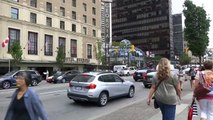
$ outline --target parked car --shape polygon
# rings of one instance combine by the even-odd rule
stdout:
[[[147,74],[147,73],[155,71],[154,69],[144,69],[140,70],[135,71],[134,75],[133,73],[133,79],[136,81],[141,81],[146,80]]]
[[[67,90],[67,94],[68,98],[72,99],[76,102],[83,101],[88,101],[95,102],[100,106],[105,106],[110,99],[119,97],[124,96],[126,96],[130,98],[134,97],[135,89],[134,83],[129,81],[126,81],[120,77],[120,76],[115,73],[107,72],[90,72],[86,73],[83,73],[78,75],[70,81],[69,86],[69,87]]]
[[[63,83],[71,81],[74,77],[80,73],[79,71],[75,70],[71,70],[69,71],[58,71],[53,75],[52,82],[55,83]]]
[[[4,89],[7,89],[11,87],[16,85],[16,78],[15,78],[19,72],[25,71],[29,73],[31,76],[31,85],[34,86],[38,85],[38,83],[40,83],[42,79],[41,75],[35,70],[16,70],[18,71],[13,71],[6,74],[0,77],[0,87]]]
[[[53,81],[53,75],[48,77],[47,76],[46,80],[48,83],[52,83]]]

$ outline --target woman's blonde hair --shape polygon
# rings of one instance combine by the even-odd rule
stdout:
[[[171,75],[170,71],[171,71],[170,65],[171,67],[170,62],[167,58],[161,58],[158,64],[157,71],[157,78],[160,80],[164,80],[168,79]]]

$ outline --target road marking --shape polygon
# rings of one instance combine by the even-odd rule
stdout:
[[[48,92],[38,93],[41,95],[45,95],[49,94],[60,93],[68,91],[66,90],[59,90],[55,91]]]

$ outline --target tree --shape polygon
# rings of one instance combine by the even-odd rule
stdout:
[[[95,47],[94,46],[94,50],[96,54],[96,58],[98,62],[97,69],[99,69],[99,65],[104,62],[104,58],[103,53],[101,49],[102,44],[99,39],[98,41],[97,39],[97,43]]]
[[[191,57],[189,57],[185,52],[182,56],[181,55],[179,59],[180,65],[185,65],[190,63],[191,61]]]
[[[209,42],[208,33],[210,25],[210,20],[207,16],[206,12],[203,7],[200,7],[193,4],[192,1],[188,0],[185,0],[184,4],[184,8],[183,12],[185,17],[185,25],[184,34],[185,39],[188,43],[188,46],[190,50],[191,50],[193,55],[199,57],[199,61],[201,65],[201,57],[204,55]]]
[[[12,62],[12,64],[16,67],[19,65],[22,60],[22,56],[23,52],[20,44],[18,40],[16,40],[11,43],[12,44],[10,48],[9,52],[11,55],[13,59]]]
[[[60,70],[63,68],[65,60],[65,56],[64,49],[63,47],[58,47],[57,50],[58,48],[56,60],[58,66]]]

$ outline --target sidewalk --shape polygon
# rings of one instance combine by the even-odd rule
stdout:
[[[154,109],[153,105],[149,106],[148,107],[145,100],[138,102],[131,105],[123,108],[119,110],[106,115],[101,117],[99,117],[93,120],[161,120],[162,116],[160,110],[158,109]],[[185,97],[182,98],[181,105],[177,105],[176,112],[176,120],[187,120],[188,112],[188,108],[191,103],[192,99],[192,92],[187,91],[189,92],[183,96]],[[194,115],[193,120],[199,120],[199,117]]]
[[[176,112],[176,120],[187,120],[188,112],[189,105],[191,104],[192,97],[192,93],[190,93],[186,95],[182,98],[182,102],[181,105],[177,105]],[[160,112],[158,113],[151,118],[147,120],[160,120],[159,118],[163,117],[162,116]],[[199,120],[199,116],[193,116],[193,120]]]

